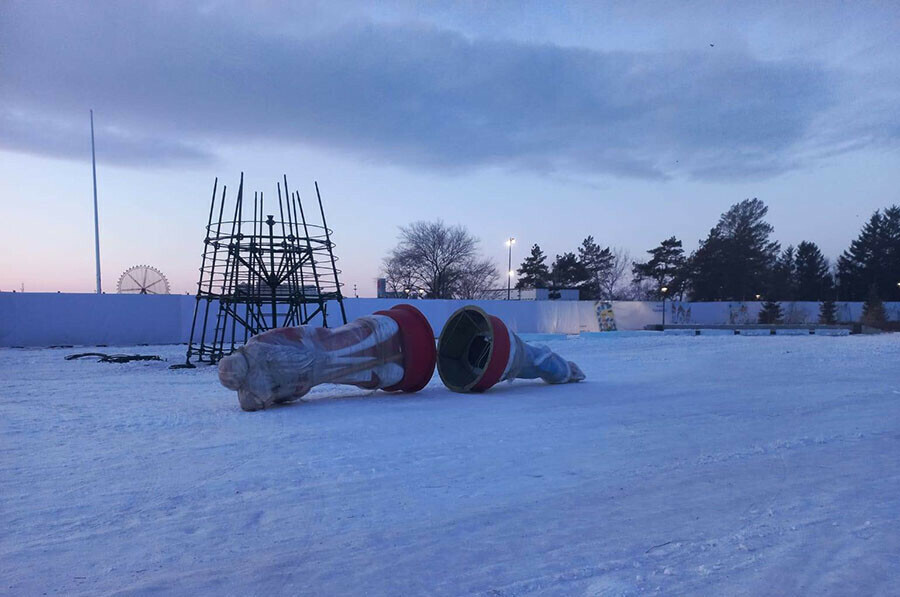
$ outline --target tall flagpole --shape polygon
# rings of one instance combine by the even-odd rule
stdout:
[[[99,241],[99,227],[98,212],[97,189],[96,164],[94,138],[93,109],[90,110],[91,132],[92,166],[93,182],[94,217],[95,231],[95,243],[96,265],[96,293],[101,294],[100,248]]]

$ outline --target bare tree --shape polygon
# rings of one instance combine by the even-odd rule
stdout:
[[[385,259],[383,263],[382,270],[386,280],[387,290],[392,293],[400,295],[407,295],[414,291],[418,290],[415,276],[411,267],[401,259]]]
[[[610,266],[604,273],[600,281],[601,289],[603,298],[609,300],[618,299],[626,290],[628,283],[628,273],[630,269],[631,263],[630,253],[626,249],[619,247],[611,249],[612,258]]]
[[[496,286],[500,277],[496,266],[489,258],[473,258],[464,268],[459,280],[456,296],[463,299],[488,299],[490,289]]]
[[[656,300],[659,290],[651,279],[641,279],[633,278],[630,284],[620,291],[621,300],[640,301],[647,301]]]
[[[487,290],[495,283],[499,275],[493,263],[480,256],[478,248],[479,241],[462,226],[448,226],[439,220],[434,222],[419,221],[400,228],[399,243],[384,260],[382,270],[390,287],[396,292],[416,292],[430,298],[473,298]]]

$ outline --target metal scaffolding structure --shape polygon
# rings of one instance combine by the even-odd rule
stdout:
[[[314,185],[322,224],[308,222],[298,191],[290,191],[286,176],[276,184],[277,201],[266,200],[262,192],[253,192],[252,209],[249,200],[245,201],[243,172],[233,205],[227,205],[227,190],[224,184],[217,200],[218,179],[214,182],[186,363],[175,367],[192,367],[191,359],[213,364],[242,344],[251,336],[273,328],[307,325],[321,318],[321,326],[328,327],[327,310],[329,301],[335,301],[340,310],[342,323],[347,323],[331,232],[327,225],[318,183]]]

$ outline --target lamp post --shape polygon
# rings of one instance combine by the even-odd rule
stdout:
[[[665,323],[665,319],[666,307],[665,303],[666,297],[666,293],[668,289],[666,286],[660,288],[662,296],[662,327],[664,332]]]
[[[508,248],[508,272],[507,295],[507,300],[511,300],[511,281],[514,274],[511,265],[511,256],[512,246],[515,244],[516,240],[513,236],[507,239],[506,244]]]

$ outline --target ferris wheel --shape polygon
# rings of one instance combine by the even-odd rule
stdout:
[[[170,289],[169,284],[164,274],[154,267],[145,265],[138,265],[129,268],[123,272],[118,281],[117,288],[117,292],[121,294],[170,294]]]

